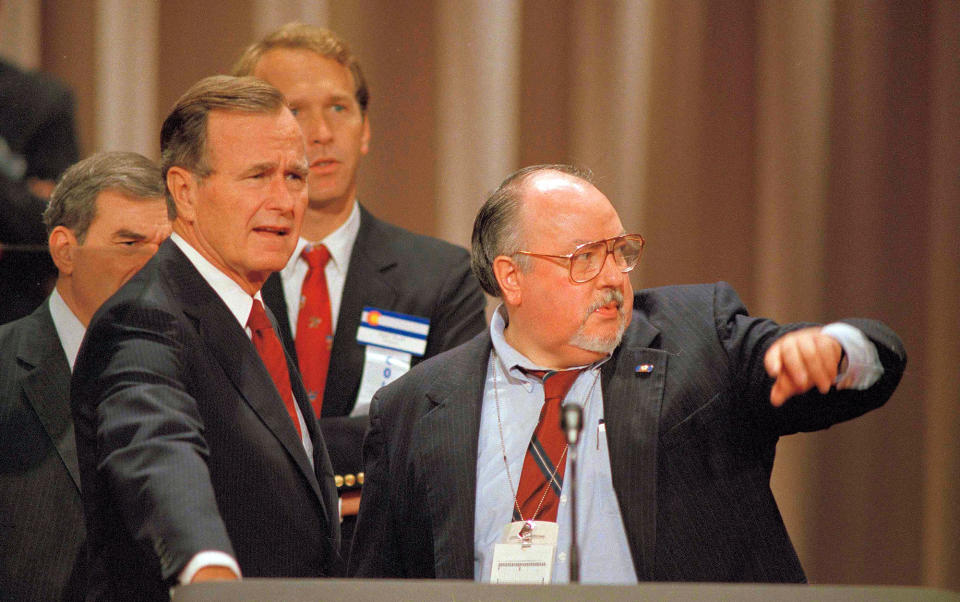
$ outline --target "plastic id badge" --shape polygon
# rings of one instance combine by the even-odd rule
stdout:
[[[501,543],[495,544],[492,566],[491,583],[504,584],[550,584],[558,536],[558,523],[543,521],[515,521],[506,526],[501,536]]]
[[[368,415],[371,399],[378,389],[392,382],[410,370],[412,356],[422,356],[425,352],[429,330],[429,319],[370,307],[364,307],[357,333],[357,342],[366,346],[364,364],[359,391],[351,416]]]

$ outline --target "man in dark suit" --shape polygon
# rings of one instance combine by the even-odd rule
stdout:
[[[378,220],[357,202],[357,171],[361,157],[367,153],[370,139],[369,91],[358,61],[343,40],[329,30],[291,22],[246,49],[234,68],[234,75],[256,75],[283,91],[306,136],[310,174],[308,178],[309,198],[301,240],[288,265],[264,284],[263,297],[278,319],[285,345],[298,362],[310,395],[317,394],[313,406],[323,414],[320,422],[343,498],[344,546],[348,546],[362,481],[361,443],[368,424],[367,409],[372,393],[380,385],[361,387],[361,379],[384,371],[384,352],[357,341],[365,307],[424,318],[429,323],[425,349],[413,355],[390,351],[408,366],[464,342],[485,328],[485,297],[470,271],[467,251],[435,238],[418,235]],[[306,284],[311,272],[305,253],[323,244],[331,256],[323,271],[330,301],[330,313],[322,319],[330,324],[329,339],[317,341],[300,334],[310,323],[307,317],[313,292]],[[392,379],[404,372],[391,365]],[[321,348],[329,345],[329,361]]]
[[[339,538],[335,491],[329,459],[296,369],[289,364],[260,300],[259,289],[270,273],[285,265],[296,243],[306,201],[307,168],[301,131],[277,90],[258,79],[217,76],[203,79],[183,95],[165,121],[161,132],[162,166],[170,209],[176,213],[172,236],[145,267],[102,307],[93,319],[78,358],[71,389],[91,561],[91,599],[167,599],[170,586],[204,580],[249,577],[321,577],[337,559]]]
[[[41,217],[56,180],[78,157],[74,123],[74,102],[70,90],[60,82],[42,73],[25,71],[0,59],[0,301],[0,324],[25,316],[37,308],[49,294],[57,272],[44,248],[47,238]]]
[[[898,337],[878,322],[851,320],[825,326],[778,324],[749,316],[734,291],[724,283],[632,291],[627,274],[638,262],[643,238],[625,233],[613,205],[591,183],[589,173],[569,166],[533,166],[510,176],[480,210],[473,232],[473,267],[485,289],[503,299],[487,331],[464,345],[421,364],[375,396],[364,450],[366,482],[349,568],[357,576],[567,581],[570,564],[571,516],[564,441],[557,417],[562,399],[584,408],[578,457],[577,509],[580,579],[591,582],[630,583],[640,580],[801,582],[806,580],[768,485],[779,436],[824,428],[879,406],[891,395],[902,374],[906,357]],[[551,395],[565,379],[568,389]]]
[[[136,153],[111,152],[94,155],[67,169],[45,212],[50,252],[60,274],[51,296],[31,314],[0,327],[0,600],[82,600],[86,578],[85,531],[80,494],[80,478],[69,401],[70,374],[87,324],[97,308],[148,260],[171,231],[158,167]]]

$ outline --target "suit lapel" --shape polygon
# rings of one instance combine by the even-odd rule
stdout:
[[[647,347],[658,334],[657,329],[636,313],[624,340],[609,362],[604,365],[602,375],[604,410],[613,482],[619,503],[638,579],[646,580],[652,579],[656,534],[656,505],[657,445],[659,434],[659,416],[663,397],[668,355],[664,351]],[[652,365],[652,371],[637,371],[637,366]]]
[[[428,513],[431,519],[436,577],[470,579],[474,572],[474,539],[476,476],[480,419],[487,364],[491,346],[489,335],[485,333],[468,342],[460,355],[451,359],[446,373],[448,377],[434,382],[426,395],[433,406],[415,425],[411,437],[413,448],[412,456],[419,466],[418,481],[426,484]]]
[[[34,410],[79,492],[80,486],[79,469],[73,422],[70,411],[69,397],[70,383],[70,369],[49,311],[48,300],[29,317],[34,323],[31,337],[22,337],[17,354],[21,364],[26,367],[21,383],[26,399]]]
[[[168,278],[180,286],[183,302],[183,311],[194,323],[200,338],[211,351],[238,393],[279,441],[302,472],[326,510],[316,476],[293,424],[278,393],[270,375],[242,327],[217,294],[173,243],[164,243],[170,247],[164,258],[170,259]]]
[[[396,259],[383,252],[385,234],[377,226],[378,221],[361,206],[360,228],[353,246],[348,272],[344,287],[331,356],[323,408],[323,415],[337,416],[349,414],[353,407],[357,393],[356,384],[360,382],[364,359],[364,347],[356,343],[362,308],[366,305],[381,308],[393,307],[398,292],[384,276],[384,272],[397,263]]]

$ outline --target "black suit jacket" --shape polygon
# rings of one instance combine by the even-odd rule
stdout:
[[[246,333],[216,293],[172,241],[166,241],[146,266],[101,307],[92,320],[77,361],[72,382],[72,403],[92,564],[90,585],[103,591],[90,593],[109,599],[166,599],[170,586],[193,555],[205,549],[232,553],[246,577],[317,577],[326,575],[337,556],[339,533],[336,498],[329,459],[296,370],[291,370],[292,385],[315,448],[313,469],[275,386]]]
[[[368,425],[367,416],[350,418],[359,389],[364,362],[365,346],[358,343],[356,337],[363,307],[368,306],[429,318],[431,324],[424,358],[413,358],[414,364],[466,341],[484,329],[486,298],[470,269],[468,253],[463,249],[435,238],[415,234],[377,219],[361,206],[360,228],[352,251],[339,312],[324,397],[321,425],[336,473],[341,475],[362,472],[361,452],[362,441]],[[273,274],[262,289],[264,300],[277,317],[284,342],[291,356],[297,357],[291,332],[295,326],[290,324],[279,274]]]
[[[797,325],[780,326],[768,320],[749,318],[734,290],[722,284],[650,289],[636,294],[632,321],[619,348],[601,370],[602,393],[612,475],[637,576],[640,580],[787,582],[805,581],[804,573],[788,537],[769,486],[776,442],[783,434],[820,429],[861,414],[884,403],[899,382],[906,356],[897,336],[876,321],[850,320],[876,344],[886,373],[868,391],[832,391],[825,396],[815,392],[793,398],[779,410],[768,403],[771,381],[764,371],[763,356],[772,341]],[[474,575],[474,525],[477,453],[481,403],[491,344],[488,332],[460,347],[426,362],[377,394],[371,409],[371,427],[364,445],[366,482],[349,568],[357,576],[472,579]],[[653,373],[636,373],[638,364],[654,364]]]
[[[73,117],[74,103],[70,90],[58,81],[42,73],[24,71],[0,59],[0,134],[12,153],[26,160],[25,178],[34,177],[53,181],[79,158]],[[46,249],[47,235],[41,216],[47,201],[32,196],[25,183],[4,175],[0,168],[0,243],[36,246],[35,250],[0,253],[0,324],[29,314],[38,307],[49,293],[56,276],[56,269]]]
[[[83,546],[86,536],[80,494],[80,480],[69,401],[70,369],[49,311],[46,301],[30,315],[0,327],[0,600],[81,600],[86,576],[86,559]]]

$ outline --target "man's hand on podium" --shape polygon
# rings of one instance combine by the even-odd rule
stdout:
[[[194,576],[190,583],[196,583],[208,581],[220,581],[239,580],[239,577],[229,568],[222,566],[208,566],[199,570]]]

